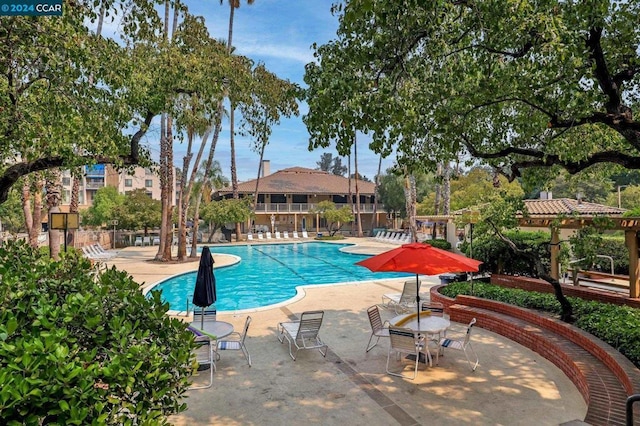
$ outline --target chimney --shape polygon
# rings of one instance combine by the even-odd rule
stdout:
[[[270,160],[263,160],[262,163],[262,177],[264,177],[270,175]]]
[[[550,191],[541,191],[540,194],[540,199],[545,200],[551,200],[552,198],[552,192]]]

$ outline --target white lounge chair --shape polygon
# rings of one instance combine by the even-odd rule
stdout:
[[[158,236],[154,236],[153,238],[152,245],[160,245],[160,237]]]
[[[300,321],[290,322],[282,322],[277,325],[278,339],[282,344],[285,338],[289,344],[289,350],[291,358],[295,361],[298,351],[302,349],[318,349],[321,354],[326,357],[328,346],[320,339],[319,332],[323,319],[324,311],[306,311],[301,314]],[[295,355],[292,349],[296,348]],[[322,350],[324,347],[324,353]]]
[[[386,308],[393,309],[398,314],[404,313],[411,309],[415,309],[416,306],[417,290],[415,281],[405,281],[402,293],[395,293],[383,294],[382,299],[382,306]]]
[[[253,235],[252,233],[248,233],[247,238],[249,241],[253,241]]]
[[[306,239],[309,238],[308,234],[306,230],[303,230],[302,233],[302,238]]]
[[[293,231],[292,235],[293,237],[293,239],[298,239],[299,237],[298,233],[297,231]]]
[[[281,235],[279,231],[275,231],[275,239],[281,239]]]
[[[266,238],[267,240],[271,240],[272,239],[272,235],[271,232],[267,231],[266,234]]]
[[[143,244],[143,240],[141,236],[137,236],[135,239],[134,244],[134,246],[142,246]]]
[[[284,231],[283,233],[283,237],[284,239],[288,239],[290,238],[289,235],[288,231]]]
[[[262,232],[259,232],[258,235],[258,240],[263,240],[264,238],[264,236]]]
[[[146,246],[151,246],[151,238],[149,236],[145,236],[143,239],[143,246],[148,245]]]

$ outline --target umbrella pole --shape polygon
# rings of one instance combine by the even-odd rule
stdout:
[[[421,308],[420,303],[420,286],[419,277],[417,273],[416,276],[416,282],[417,294],[416,298],[417,304],[417,317],[418,327],[419,329],[420,319],[420,312]]]

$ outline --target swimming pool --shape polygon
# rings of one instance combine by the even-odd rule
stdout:
[[[241,261],[235,265],[215,269],[217,299],[215,308],[220,311],[231,311],[255,308],[276,304],[292,298],[297,294],[296,286],[330,284],[355,281],[362,281],[413,276],[405,273],[374,273],[363,267],[354,264],[370,256],[340,252],[340,249],[349,245],[317,242],[300,243],[212,247],[212,253],[228,254],[240,257]],[[170,304],[170,310],[181,311],[194,308],[191,302],[197,273],[193,271],[172,277],[157,284],[152,290],[162,290],[162,299]]]

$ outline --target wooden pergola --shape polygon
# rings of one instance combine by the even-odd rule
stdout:
[[[592,214],[583,216],[575,216],[560,219],[556,216],[550,217],[524,217],[519,219],[519,225],[522,227],[539,228],[548,228],[551,232],[551,276],[556,279],[560,279],[559,264],[558,260],[560,245],[560,229],[579,229],[593,224],[595,218]],[[598,214],[597,218],[606,218],[612,222],[613,227],[607,229],[616,230],[623,230],[625,235],[625,244],[628,250],[629,256],[629,298],[640,298],[640,278],[639,251],[640,246],[638,234],[640,230],[640,218],[632,218],[610,217]]]

